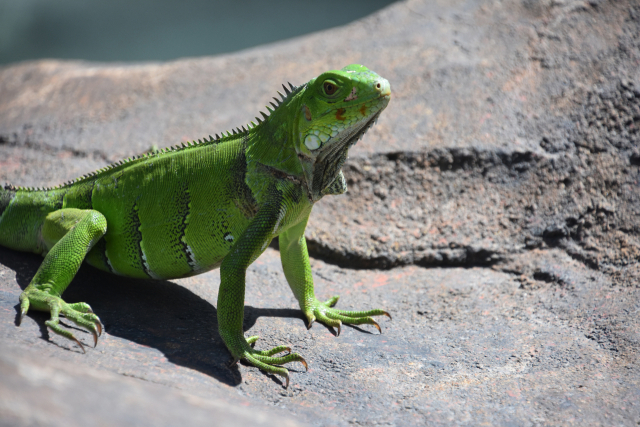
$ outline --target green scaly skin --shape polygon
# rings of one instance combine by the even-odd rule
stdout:
[[[44,261],[29,285],[20,296],[21,320],[30,308],[52,313],[46,324],[51,330],[83,346],[72,334],[59,325],[59,314],[94,334],[94,346],[101,331],[100,320],[86,303],[68,304],[60,298],[84,260],[101,270],[128,277],[152,279],[182,278],[220,267],[221,279],[217,308],[220,334],[235,361],[243,360],[267,372],[283,376],[289,383],[288,370],[278,366],[295,360],[307,364],[299,354],[293,353],[280,357],[273,356],[289,349],[285,345],[261,352],[251,347],[258,337],[244,338],[243,319],[246,268],[265,250],[273,238],[278,237],[282,263],[286,278],[310,325],[317,320],[340,331],[341,324],[371,324],[380,329],[371,316],[389,314],[379,309],[354,312],[334,309],[338,296],[322,303],[316,299],[304,232],[313,205],[325,195],[345,193],[346,185],[341,169],[350,148],[366,132],[390,101],[389,82],[361,65],[351,65],[340,70],[329,71],[299,87],[290,86],[257,122],[222,136],[158,151],[123,161],[55,188],[40,189],[7,187],[0,189],[0,244],[13,249],[43,254]]]

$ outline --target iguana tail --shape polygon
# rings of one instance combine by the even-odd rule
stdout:
[[[55,189],[16,188],[6,184],[4,188],[0,187],[0,245],[16,250],[37,253],[41,253],[44,249],[41,231],[47,215],[61,208],[63,203],[63,193]]]

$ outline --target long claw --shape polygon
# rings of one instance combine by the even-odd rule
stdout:
[[[289,376],[288,374],[284,377],[286,378],[286,382],[285,389],[288,389],[289,383]]]
[[[340,335],[341,329],[341,323],[337,325],[337,333],[336,337],[338,337]]]
[[[230,362],[229,361],[227,365],[230,369],[231,368],[237,364],[239,360],[238,358],[233,358]]]
[[[382,333],[381,330],[380,326],[377,324],[378,323],[372,320],[371,322],[372,322],[371,324],[377,328],[380,334]]]
[[[390,320],[392,320],[392,316],[387,312],[386,311],[381,314],[388,316]]]
[[[306,361],[302,358],[299,359],[300,363],[302,363],[305,367],[305,371],[309,372],[308,371],[308,365]]]
[[[72,337],[72,339],[82,350],[85,355],[86,353],[85,349],[83,345],[79,340],[74,337]]]
[[[312,321],[308,323],[307,328],[309,331],[312,327],[314,322]]]
[[[93,312],[91,308],[88,304],[81,302],[68,304],[59,297],[39,288],[37,284],[32,283],[20,294],[20,313],[18,325],[20,325],[29,308],[31,302],[47,306],[51,316],[45,323],[48,329],[52,332],[76,343],[86,355],[85,346],[69,331],[59,325],[59,316],[63,316],[74,323],[78,326],[92,333],[94,344],[94,348],[97,346],[98,336],[102,334],[102,326],[98,317]]]

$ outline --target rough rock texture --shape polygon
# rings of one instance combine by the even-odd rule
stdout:
[[[344,169],[350,187],[347,195],[324,199],[315,207],[307,234],[319,296],[342,295],[339,307],[388,307],[395,319],[382,322],[382,337],[367,328],[345,328],[338,338],[320,324],[308,331],[286,284],[275,249],[270,249],[249,270],[245,328],[261,337],[258,347],[289,343],[309,360],[309,373],[292,365],[292,386],[285,392],[277,379],[245,365],[227,369],[228,355],[217,332],[215,303],[219,278],[216,272],[183,280],[157,283],[116,278],[84,266],[64,296],[70,301],[88,301],[102,318],[107,334],[86,354],[45,330],[43,314],[32,313],[19,329],[14,326],[18,296],[37,269],[40,258],[0,248],[0,376],[0,419],[16,424],[56,424],[72,418],[70,407],[87,419],[93,400],[119,408],[104,415],[153,425],[164,414],[198,425],[209,416],[278,424],[284,419],[306,425],[480,425],[637,425],[640,421],[640,321],[640,5],[634,1],[530,0],[503,2],[413,0],[399,3],[346,27],[232,55],[155,64],[101,64],[47,61],[18,64],[0,69],[0,179],[27,186],[54,185],[156,145],[163,147],[247,123],[285,80],[300,84],[326,69],[361,62],[390,80],[394,97],[377,125],[355,149]]]

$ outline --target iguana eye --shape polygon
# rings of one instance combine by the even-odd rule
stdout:
[[[323,85],[323,89],[326,95],[330,96],[334,94],[337,90],[338,88],[336,84],[332,81],[330,80],[326,80]]]

